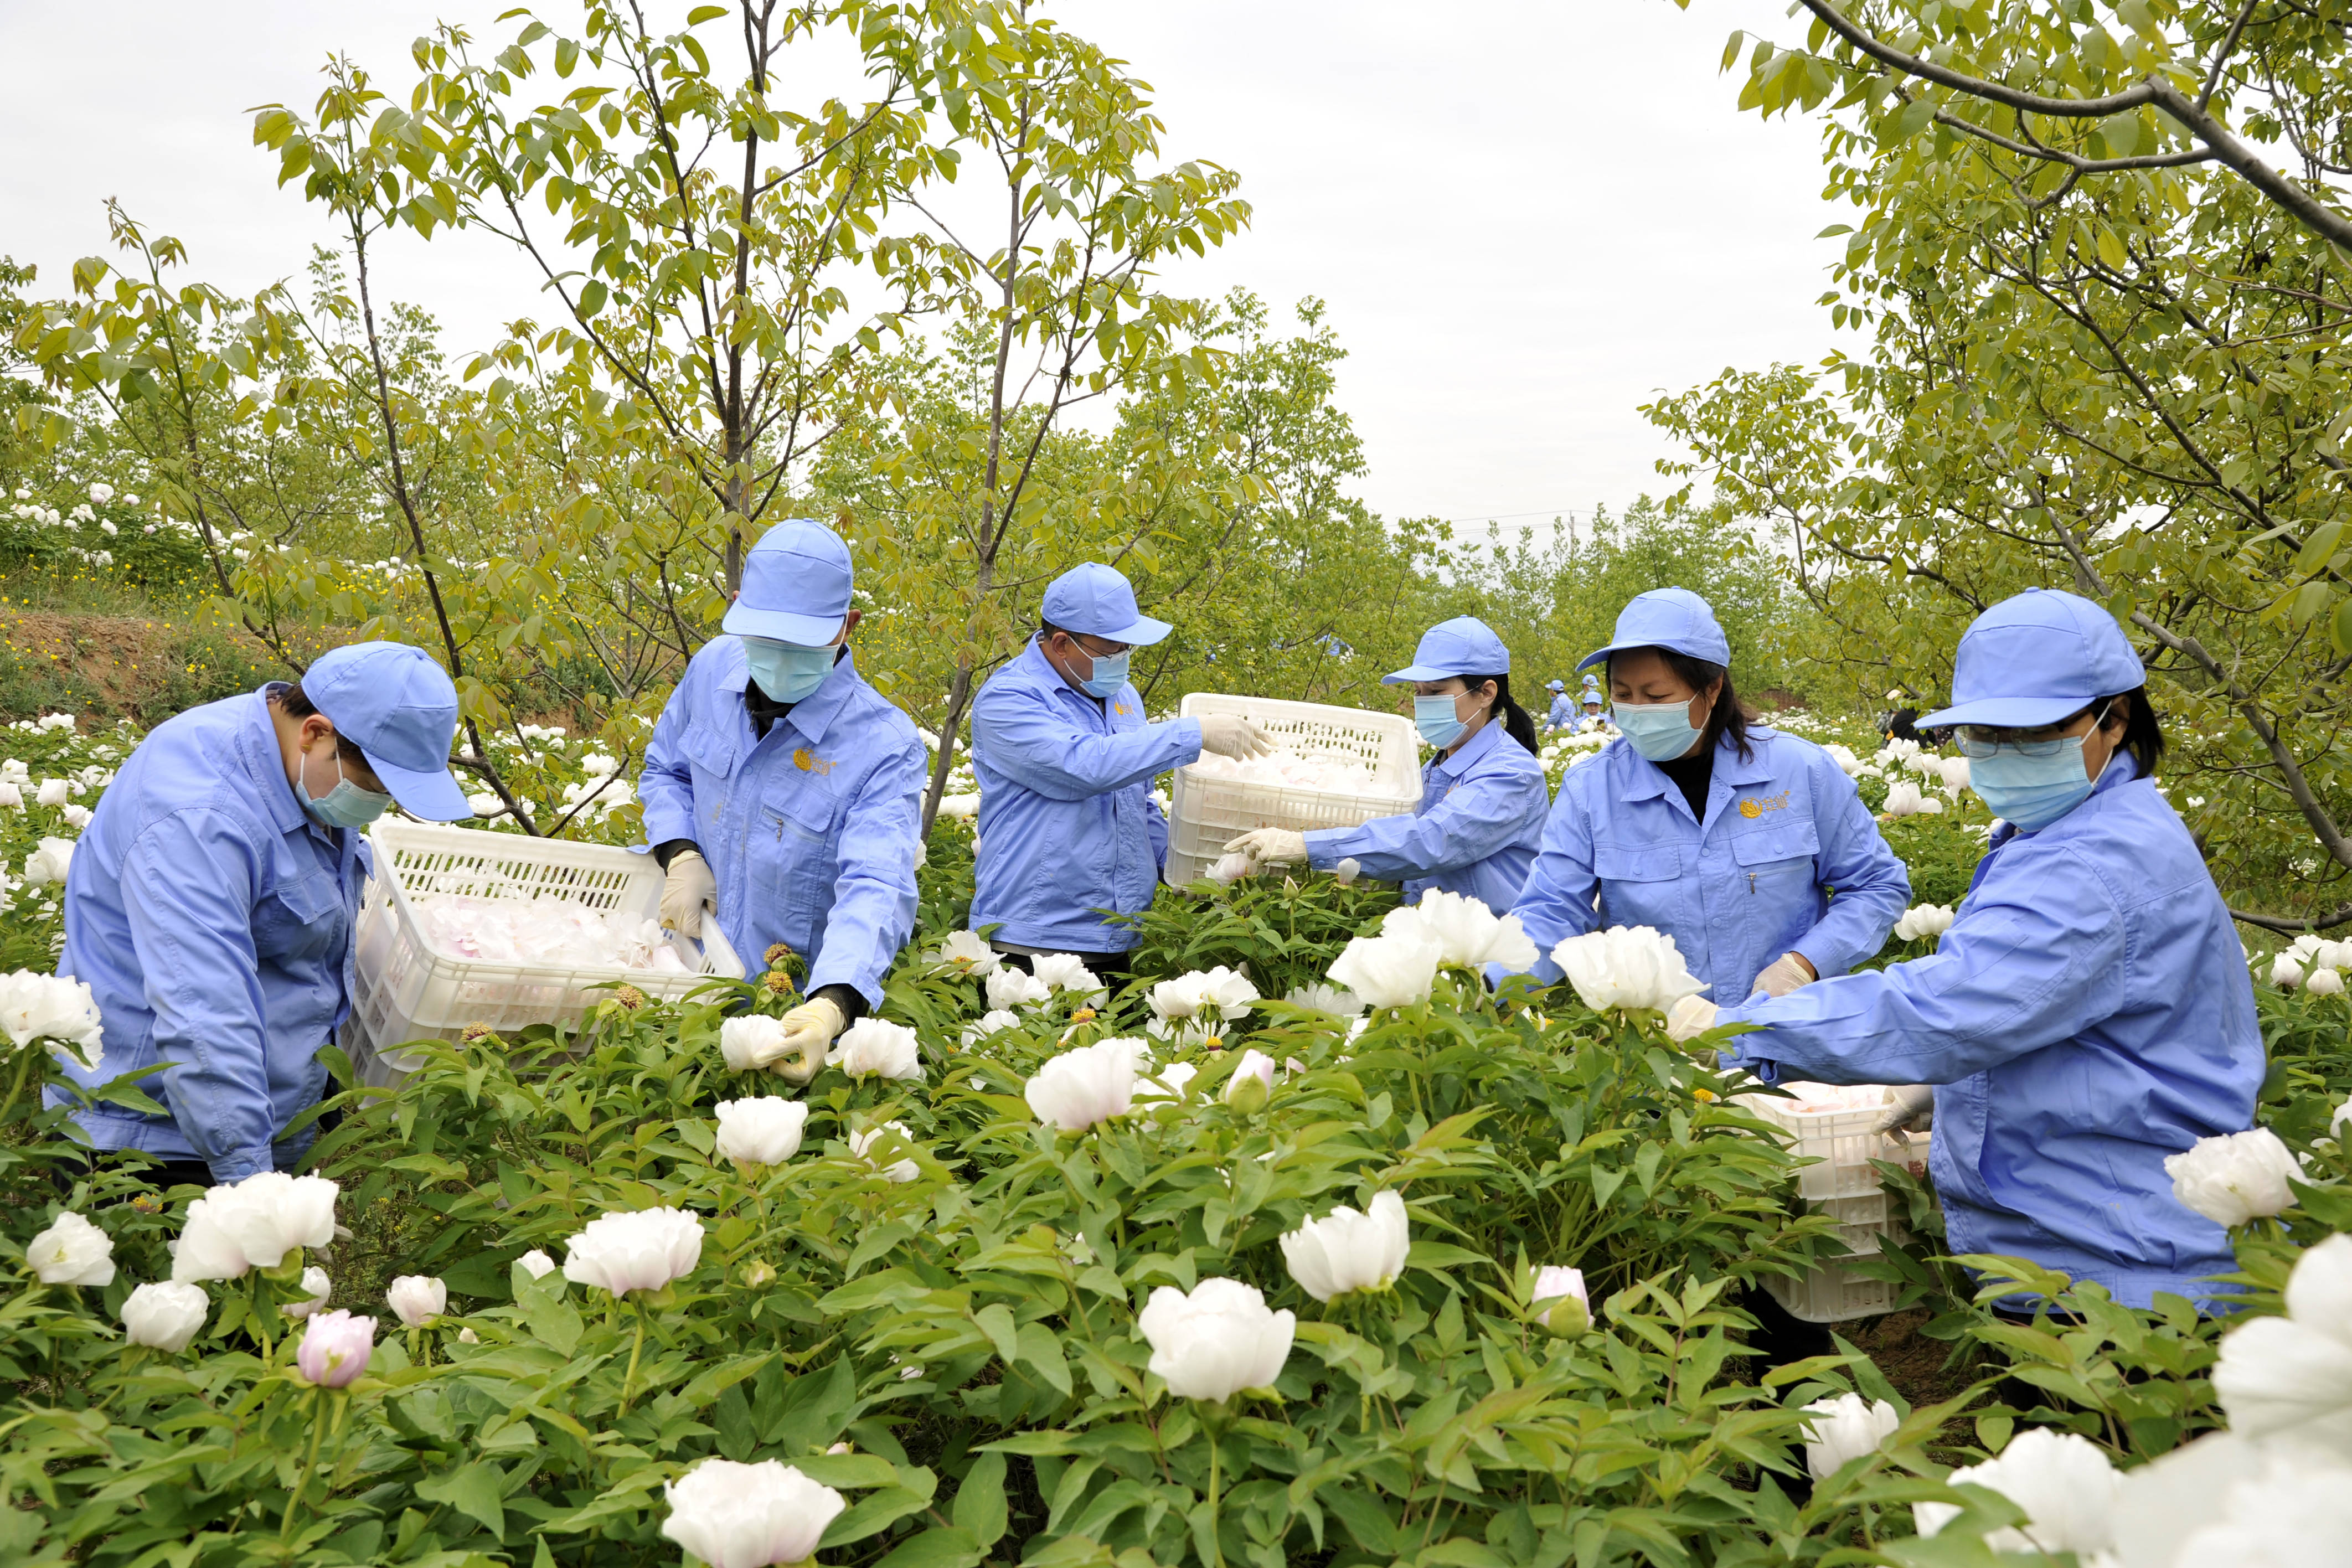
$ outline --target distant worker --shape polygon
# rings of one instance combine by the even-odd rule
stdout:
[[[803,1084],[822,1067],[832,1040],[881,1000],[883,978],[914,928],[925,748],[912,722],[862,679],[846,639],[861,616],[852,605],[853,567],[845,543],[818,521],[790,520],[772,526],[745,556],[740,591],[721,623],[725,633],[695,654],[665,708],[648,747],[640,785],[647,839],[666,873],[661,918],[682,935],[699,937],[708,908],[740,956],[753,969],[777,942],[806,961],[805,1001],[784,1015],[785,1035],[775,1055],[759,1064]]]
[[[288,1130],[322,1098],[328,1073],[316,1056],[349,1015],[354,923],[372,858],[358,832],[396,801],[414,816],[444,822],[472,816],[463,791],[447,773],[458,701],[449,676],[415,647],[377,640],[329,650],[299,679],[190,709],[157,726],[127,759],[82,833],[67,878],[59,974],[88,982],[104,1025],[100,1069],[67,1068],[87,1089],[160,1063],[165,1070],[140,1086],[166,1108],[159,1116],[106,1101],[76,1113],[97,1152],[136,1150],[161,1162],[160,1184],[213,1185],[296,1165],[317,1129]]]
[[[1605,700],[1595,678],[1587,674],[1580,700],[1581,715],[1580,728],[1586,731],[1615,729],[1607,719]]]
[[[2012,1255],[2100,1286],[2124,1305],[2146,1310],[2158,1293],[2210,1299],[2240,1268],[2224,1228],[2179,1202],[2163,1162],[2200,1141],[2249,1129],[2266,1070],[2263,1037],[2241,941],[2197,843],[2154,782],[2164,742],[2140,659],[2106,608],[2065,592],[2031,590],[1995,605],[1971,625],[1958,647],[1950,708],[1926,716],[1927,727],[1956,726],[1974,788],[2001,823],[1935,954],[1813,984],[1788,996],[1688,1000],[1669,1022],[1677,1039],[1735,1021],[1759,1027],[1723,1042],[1722,1060],[1766,1080],[1933,1084],[1935,1137],[1930,1163],[1952,1253]]]
[[[1514,908],[1540,956],[1533,973],[1548,984],[1560,977],[1549,953],[1562,939],[1612,926],[1650,926],[1671,937],[1708,995],[1736,1002],[1758,988],[1777,995],[1875,955],[1909,900],[1909,879],[1847,775],[1819,745],[1754,723],[1735,692],[1727,638],[1704,599],[1681,588],[1639,594],[1621,612],[1612,641],[1583,662],[1606,666],[1619,737],[1563,778],[1537,861]]]
[[[1546,721],[1548,729],[1557,731],[1571,727],[1577,720],[1576,706],[1567,695],[1565,682],[1556,679],[1547,683],[1547,689],[1552,695],[1549,702]]]
[[[1098,974],[1122,973],[1138,936],[1105,913],[1133,915],[1150,908],[1167,853],[1168,825],[1150,793],[1153,777],[1210,752],[1244,759],[1267,754],[1273,743],[1256,723],[1220,713],[1147,724],[1141,698],[1129,679],[1132,648],[1158,644],[1172,627],[1140,613],[1127,578],[1108,565],[1089,563],[1072,569],[1048,585],[1042,605],[1043,624],[1024,652],[992,676],[972,706],[971,755],[981,795],[975,891],[969,920],[974,930],[994,926],[993,945],[1022,965],[1035,955],[1072,952]]]
[[[1402,881],[1408,904],[1432,889],[1474,896],[1501,913],[1517,898],[1541,841],[1549,796],[1532,718],[1509,695],[1507,648],[1482,621],[1465,616],[1440,624],[1422,637],[1412,665],[1385,677],[1385,683],[1413,685],[1416,728],[1437,753],[1424,767],[1422,795],[1413,814],[1379,817],[1357,826],[1307,831],[1266,827],[1243,835],[1223,847],[1265,866],[1305,862],[1327,871],[1352,859],[1364,876]]]

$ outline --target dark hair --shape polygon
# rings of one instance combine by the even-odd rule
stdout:
[[[281,684],[269,695],[282,711],[299,721],[315,715],[323,716],[298,681]],[[357,743],[337,731],[336,735],[339,757],[342,762],[373,769]]]
[[[1612,670],[1615,658],[1632,651],[1650,651],[1663,658],[1675,674],[1696,694],[1704,693],[1709,686],[1721,683],[1701,736],[1701,753],[1710,755],[1721,739],[1728,737],[1743,761],[1753,760],[1753,747],[1748,730],[1755,717],[1738,697],[1728,668],[1660,646],[1645,649],[1621,649],[1610,658]]]
[[[2160,723],[2149,700],[2146,685],[2131,690],[2103,698],[2085,711],[2095,712],[2118,697],[2128,699],[2129,706],[2119,747],[2134,755],[2142,778],[2154,778],[2166,744]]]
[[[1496,685],[1497,694],[1494,706],[1495,712],[1502,721],[1507,732],[1530,753],[1537,753],[1538,747],[1538,734],[1532,717],[1512,697],[1507,674],[1461,676],[1468,690],[1475,691],[1490,681]]]

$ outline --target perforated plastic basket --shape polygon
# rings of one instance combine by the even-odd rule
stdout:
[[[1915,1175],[1924,1175],[1931,1145],[1930,1134],[1878,1133],[1873,1130],[1888,1108],[1801,1112],[1786,1099],[1750,1094],[1738,1097],[1739,1106],[1788,1134],[1792,1153],[1821,1161],[1798,1172],[1800,1195],[1837,1222],[1838,1236],[1850,1253],[1875,1258],[1881,1235],[1899,1244],[1908,1237],[1871,1160],[1907,1163]],[[1792,1316],[1812,1322],[1832,1322],[1891,1311],[1898,1290],[1893,1284],[1857,1276],[1844,1260],[1831,1260],[1795,1280],[1771,1276],[1765,1283],[1774,1297]]]
[[[421,1039],[455,1040],[467,1025],[479,1022],[503,1033],[536,1024],[575,1024],[605,993],[590,988],[623,981],[658,999],[675,999],[711,976],[740,977],[743,967],[714,921],[705,921],[703,943],[674,938],[686,974],[607,966],[572,967],[488,963],[459,958],[433,947],[419,926],[410,899],[435,892],[519,900],[556,896],[602,912],[620,910],[648,919],[657,915],[664,874],[652,858],[622,849],[457,827],[380,819],[370,831],[375,870],[364,895],[355,932],[355,990],[341,1041],[364,1083],[394,1088],[418,1063],[398,1046]]]
[[[1376,817],[1411,813],[1422,796],[1417,737],[1412,722],[1401,715],[1328,705],[1237,695],[1193,693],[1181,700],[1180,715],[1231,714],[1248,718],[1271,732],[1279,747],[1304,754],[1336,753],[1360,758],[1372,767],[1371,786],[1360,794],[1252,783],[1202,774],[1193,765],[1176,769],[1171,797],[1171,836],[1164,877],[1170,886],[1183,886],[1204,876],[1223,855],[1224,842],[1260,826],[1306,830],[1355,826]]]

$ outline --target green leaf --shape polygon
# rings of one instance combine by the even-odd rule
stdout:
[[[1010,1522],[1004,1488],[1006,1461],[1003,1452],[992,1451],[980,1454],[957,1489],[952,1512],[953,1521],[982,1548],[992,1546],[1004,1535]]]
[[[706,5],[694,7],[688,13],[687,26],[695,26],[727,15],[729,8],[720,5]]]
[[[881,1560],[876,1568],[971,1568],[985,1556],[985,1549],[968,1530],[959,1527],[929,1529],[904,1541]]]
[[[443,1502],[477,1521],[498,1536],[504,1533],[503,1495],[505,1476],[495,1465],[478,1461],[430,1477],[416,1486],[417,1495],[426,1500]]]

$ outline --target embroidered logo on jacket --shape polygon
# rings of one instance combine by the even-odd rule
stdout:
[[[1774,797],[1750,797],[1739,801],[1738,809],[1744,818],[1752,819],[1759,818],[1764,812],[1788,809],[1790,792],[1785,791]]]
[[[835,766],[834,762],[814,757],[811,752],[804,748],[799,748],[793,752],[793,760],[795,767],[801,771],[827,775]]]

